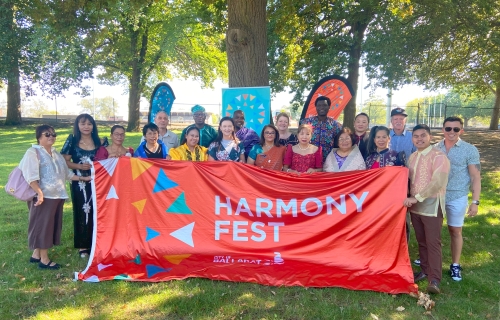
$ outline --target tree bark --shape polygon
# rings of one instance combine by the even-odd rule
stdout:
[[[500,113],[500,82],[496,84],[495,97],[495,102],[494,107],[491,118],[489,130],[498,130],[499,121]]]
[[[347,127],[351,128],[353,127],[356,110],[356,98],[358,90],[358,86],[359,72],[360,62],[362,51],[362,44],[364,39],[364,35],[368,24],[358,22],[354,23],[352,28],[353,40],[354,41],[350,49],[348,68],[348,75],[347,79],[351,84],[355,93],[347,105],[344,110],[343,127]]]
[[[142,79],[141,79],[148,42],[148,35],[146,31],[141,37],[141,42],[139,50],[138,45],[140,34],[138,29],[134,31],[132,31],[131,44],[131,50],[136,53],[134,58],[131,62],[131,75],[129,78],[129,99],[128,103],[129,111],[129,116],[127,130],[128,132],[139,131],[140,127],[140,99],[142,91]]]
[[[21,124],[22,120],[21,115],[21,106],[20,83],[20,75],[18,58],[17,56],[12,58],[11,63],[12,63],[11,68],[8,73],[7,104],[7,112],[5,124],[8,125],[16,125]]]
[[[229,80],[229,87],[269,86],[269,75],[267,59],[267,39],[266,0],[254,0],[250,1],[234,0],[228,0],[228,30],[226,36]]]

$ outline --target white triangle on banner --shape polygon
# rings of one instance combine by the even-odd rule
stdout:
[[[99,162],[107,172],[110,176],[113,176],[114,171],[117,165],[119,159],[117,158],[110,158],[108,159],[107,159],[99,161]]]
[[[106,200],[113,199],[119,199],[114,186],[112,185],[106,197]]]
[[[259,109],[265,109],[262,103],[258,108]]]
[[[170,235],[194,248],[194,241],[193,243],[192,233],[194,226],[195,222],[193,222],[171,233],[170,234]]]

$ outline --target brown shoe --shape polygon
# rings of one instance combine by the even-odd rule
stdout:
[[[417,272],[419,273],[414,273],[414,281],[415,283],[423,280],[427,278],[427,275],[426,274],[422,272]]]
[[[439,283],[435,280],[431,280],[428,285],[427,290],[428,294],[429,293],[439,294],[440,292]]]

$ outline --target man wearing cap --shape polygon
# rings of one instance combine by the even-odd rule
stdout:
[[[391,110],[391,122],[392,128],[390,132],[390,136],[389,149],[394,150],[398,152],[404,151],[407,159],[408,159],[412,153],[416,151],[416,148],[412,140],[412,132],[407,131],[405,127],[407,118],[407,114],[406,114],[404,109],[399,107]],[[406,221],[406,235],[408,244],[410,240],[410,217],[409,212],[407,212]],[[414,262],[418,262],[420,265],[420,260],[418,259]]]
[[[342,129],[342,125],[333,118],[328,116],[331,104],[331,100],[325,96],[320,96],[315,101],[315,105],[317,116],[314,116],[300,120],[300,124],[308,124],[312,126],[313,130],[311,144],[322,147],[323,162],[324,164],[326,158],[334,147],[334,143],[335,137],[339,134]]]
[[[181,134],[180,141],[184,141],[184,138],[188,129],[194,126],[198,128],[200,132],[200,136],[199,145],[207,148],[214,140],[217,136],[217,131],[211,126],[205,123],[206,117],[205,108],[199,105],[194,105],[191,109],[195,123],[187,127],[183,130]]]
[[[451,240],[451,249],[452,263],[450,266],[450,275],[454,281],[462,281],[460,258],[463,244],[462,229],[466,212],[469,217],[477,215],[481,190],[480,157],[479,153],[476,147],[460,139],[460,136],[463,132],[463,119],[453,116],[445,119],[443,123],[443,129],[444,139],[435,145],[435,147],[446,154],[451,164],[451,168],[446,190],[446,213],[448,229]],[[470,205],[468,205],[468,196],[470,188],[472,195],[472,200]]]
[[[179,146],[179,139],[177,135],[172,131],[168,131],[167,127],[169,123],[169,119],[167,113],[162,110],[157,112],[154,119],[154,123],[158,126],[159,131],[159,135],[158,139],[162,141],[168,148],[168,150],[175,148]],[[144,137],[141,138],[141,144],[144,140]]]
[[[416,151],[416,149],[412,142],[412,133],[406,130],[405,125],[406,125],[407,115],[404,109],[399,107],[391,110],[391,121],[392,129],[390,132],[390,138],[389,149],[399,152],[404,151],[407,159],[408,159],[412,153]]]
[[[238,139],[244,144],[245,152],[245,159],[247,159],[249,153],[253,146],[259,143],[260,141],[259,135],[252,129],[244,126],[245,122],[244,112],[241,110],[236,110],[233,114],[233,120],[235,124],[235,134]]]

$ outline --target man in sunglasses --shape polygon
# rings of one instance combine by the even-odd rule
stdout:
[[[469,217],[477,216],[481,189],[480,160],[479,153],[476,147],[460,139],[460,136],[463,132],[463,119],[454,116],[444,119],[443,128],[444,139],[435,146],[446,154],[451,163],[451,167],[446,192],[446,212],[448,228],[451,239],[451,247],[452,263],[450,266],[450,274],[453,280],[458,281],[462,280],[460,258],[463,244],[462,229],[466,212]],[[472,193],[472,200],[470,205],[468,205],[468,198],[469,188]]]

